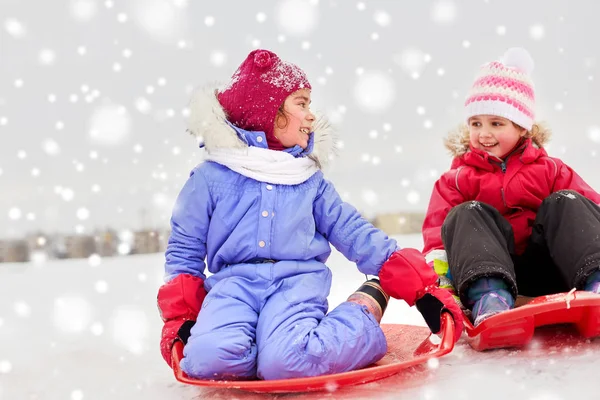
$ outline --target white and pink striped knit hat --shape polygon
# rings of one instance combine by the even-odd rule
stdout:
[[[511,48],[506,52],[501,60],[488,63],[482,66],[478,75],[468,94],[465,104],[465,120],[477,115],[493,115],[503,117],[528,130],[533,126],[535,114],[535,100],[534,87],[530,75],[534,66],[533,60],[529,53],[523,48]]]

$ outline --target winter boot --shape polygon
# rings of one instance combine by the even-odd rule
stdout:
[[[365,306],[377,321],[380,322],[387,306],[389,299],[389,295],[385,293],[380,284],[380,280],[374,278],[367,281],[346,300],[348,301]]]
[[[479,325],[483,320],[501,312],[513,309],[515,300],[509,291],[505,282],[500,278],[493,278],[481,278],[476,281],[469,287],[467,295],[468,299],[468,304],[472,306],[472,317],[474,326]]]
[[[588,277],[584,288],[585,291],[594,292],[592,293],[600,294],[600,270],[598,270]]]

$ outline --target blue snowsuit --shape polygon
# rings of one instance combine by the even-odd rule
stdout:
[[[171,220],[172,230],[166,254],[166,280],[183,273],[205,278],[205,288],[208,292],[185,348],[181,367],[189,376],[207,379],[276,379],[311,376],[348,371],[366,366],[380,359],[386,352],[386,339],[378,323],[364,306],[345,301],[327,315],[332,273],[325,263],[331,252],[330,242],[365,274],[377,275],[382,265],[397,248],[395,241],[363,219],[353,207],[343,202],[331,183],[318,171],[303,183],[295,185],[270,184],[249,178],[215,162],[204,162],[195,168],[178,196]],[[248,145],[267,148],[264,132],[248,132],[233,126],[239,139]],[[285,150],[297,157],[304,157],[312,148],[312,136],[309,150],[297,147]],[[205,277],[205,258],[211,277]]]

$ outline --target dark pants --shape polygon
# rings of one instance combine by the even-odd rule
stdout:
[[[467,304],[467,290],[471,283],[482,277],[498,277],[505,281],[513,295],[537,296],[567,291],[573,288],[582,289],[588,276],[600,267],[600,207],[585,197],[573,191],[559,191],[545,198],[538,210],[527,248],[522,255],[516,255],[513,231],[509,222],[494,208],[484,203],[475,201],[467,202],[453,208],[446,218],[442,228],[442,238],[447,254],[450,271],[455,286],[463,304]]]

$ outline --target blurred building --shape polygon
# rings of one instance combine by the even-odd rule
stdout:
[[[169,229],[164,229],[160,231],[159,236],[160,245],[162,250],[160,251],[162,252],[166,251],[171,232],[171,230]]]
[[[155,253],[164,251],[164,247],[161,242],[161,236],[159,231],[153,230],[142,230],[134,233],[134,237],[132,253],[135,254],[140,254]]]
[[[113,256],[117,254],[119,241],[118,234],[115,230],[111,229],[107,229],[105,230],[96,232],[95,237],[97,254],[103,257]]]
[[[372,222],[376,227],[384,231],[389,235],[421,233],[425,215],[424,213],[410,213],[394,213],[380,214],[375,217]]]
[[[64,241],[66,252],[66,258],[86,258],[95,253],[96,253],[96,244],[95,237],[90,235],[74,235],[70,236],[65,236]]]
[[[29,261],[29,248],[28,244],[26,240],[18,239],[20,240],[0,240],[0,262],[25,262]]]

